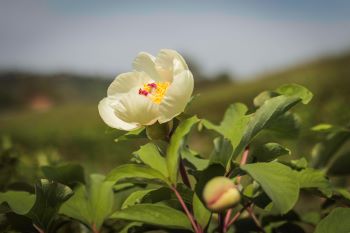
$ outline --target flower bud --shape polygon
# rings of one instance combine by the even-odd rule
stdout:
[[[162,124],[156,123],[154,124],[146,127],[146,133],[148,138],[152,140],[164,140],[168,138],[170,132],[171,132],[173,126],[173,122],[172,120],[170,121]]]
[[[210,180],[205,186],[203,192],[203,198],[206,204],[207,208],[215,212],[219,212],[229,208],[237,204],[240,200],[240,193],[232,181],[228,178],[221,176],[223,177],[216,177]]]

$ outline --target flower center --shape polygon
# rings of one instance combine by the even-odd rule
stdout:
[[[167,89],[169,87],[170,83],[168,82],[153,82],[155,83],[150,83],[144,84],[143,88],[140,88],[138,92],[140,94],[138,95],[143,95],[150,98],[154,103],[159,104],[160,104],[163,99]]]

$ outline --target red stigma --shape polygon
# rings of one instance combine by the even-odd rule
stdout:
[[[150,87],[153,88],[157,88],[157,84],[155,83],[150,83],[146,85]]]
[[[140,96],[141,95],[147,96],[149,94],[146,90],[142,90],[141,87],[138,92]]]

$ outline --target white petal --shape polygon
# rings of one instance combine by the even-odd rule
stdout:
[[[132,90],[140,88],[146,83],[150,81],[150,79],[146,74],[138,72],[129,72],[127,73],[123,73],[117,76],[113,82],[110,85],[107,91],[107,95],[110,97],[119,97],[123,94],[125,94],[131,91]]]
[[[161,80],[157,71],[155,67],[155,57],[150,54],[145,52],[142,52],[138,54],[133,63],[133,68],[137,71],[141,72],[145,72],[149,77],[155,81],[161,81]]]
[[[157,70],[161,77],[167,81],[171,82],[174,76],[179,74],[184,70],[188,70],[188,67],[184,59],[179,53],[174,50],[166,49],[162,49],[157,56],[155,62]]]
[[[173,82],[169,87],[159,107],[160,116],[158,120],[161,123],[167,122],[184,111],[185,108],[191,97],[193,90],[194,82],[192,74],[190,71],[186,70],[175,76]]]
[[[129,123],[125,122],[120,119],[115,115],[114,110],[111,106],[110,101],[108,98],[103,98],[99,103],[98,107],[99,113],[104,122],[110,127],[122,130],[130,131],[138,128],[142,126],[133,123]]]
[[[127,122],[133,123],[137,123],[143,125],[150,125],[156,122],[159,115],[159,110],[158,112],[159,106],[153,103],[148,97],[141,95],[137,93],[129,93],[121,98],[118,105],[116,106],[115,111],[119,118]]]

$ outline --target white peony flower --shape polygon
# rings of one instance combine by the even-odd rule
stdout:
[[[153,125],[157,120],[160,124],[169,121],[176,116],[183,112],[192,95],[194,82],[192,74],[182,56],[174,50],[162,49],[156,57],[142,51],[134,61],[133,65],[134,71],[118,75],[108,88],[107,93],[107,97],[101,100],[98,107],[100,116],[106,124],[113,128],[129,131],[134,130],[145,125]]]

